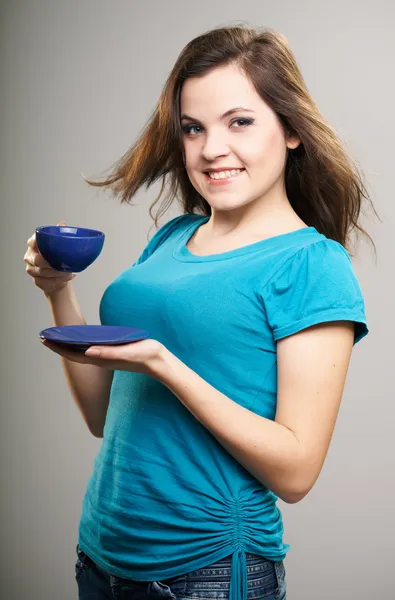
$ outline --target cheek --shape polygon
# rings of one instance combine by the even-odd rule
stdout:
[[[185,156],[191,160],[193,160],[199,155],[201,148],[200,149],[201,143],[200,145],[197,139],[186,139],[185,141],[184,139],[183,149]]]
[[[270,145],[272,149],[280,160],[283,160],[286,156],[287,148],[283,133],[281,129],[275,129],[271,134],[269,139],[270,141]]]
[[[257,162],[261,160],[262,164],[274,169],[278,167],[282,167],[286,154],[286,146],[281,132],[275,131],[270,132],[265,139],[254,145],[254,153]],[[250,153],[252,150],[250,147]]]
[[[273,149],[279,145],[279,136],[277,132],[275,131],[273,131],[269,137],[268,142],[269,147],[273,148]]]
[[[272,158],[278,155],[281,148],[281,138],[278,132],[275,128],[271,128],[270,131],[265,132],[262,130],[255,132],[256,135],[246,137],[239,146],[235,146],[235,150],[246,163],[252,165],[261,162],[264,164],[270,162]]]
[[[284,140],[281,132],[276,129],[271,131],[266,140],[265,147],[266,145],[266,151],[271,153],[272,155],[279,156],[284,153]]]

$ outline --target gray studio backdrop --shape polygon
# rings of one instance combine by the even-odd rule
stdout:
[[[370,191],[382,219],[382,224],[369,215],[365,222],[377,243],[377,265],[369,245],[362,241],[354,264],[365,298],[371,334],[356,346],[333,440],[321,476],[308,497],[294,506],[278,501],[284,517],[285,541],[292,546],[286,560],[289,600],[366,600],[395,597],[394,455],[393,312],[394,272],[393,265],[394,217],[393,170],[394,113],[393,109],[394,5],[390,2],[281,2],[243,1],[243,10],[233,1],[116,2],[36,0],[32,2],[16,0],[1,3],[0,65],[1,69],[1,197],[1,455],[1,570],[0,597],[10,600],[68,600],[78,597],[74,580],[75,549],[82,497],[102,440],[90,436],[68,388],[59,357],[40,345],[38,331],[53,325],[47,302],[25,270],[26,241],[37,226],[65,220],[68,224],[98,228],[107,234],[101,258],[73,281],[87,323],[99,323],[98,306],[105,287],[136,259],[154,232],[148,210],[159,190],[159,184],[135,197],[136,207],[118,204],[111,196],[88,186],[80,175],[98,176],[128,148],[153,110],[163,84],[183,45],[208,28],[240,21],[277,28],[289,38],[310,90],[323,113],[328,117],[363,170]],[[161,220],[160,225],[181,212],[176,204]]]

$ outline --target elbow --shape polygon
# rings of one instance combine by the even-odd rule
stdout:
[[[86,418],[85,421],[90,433],[95,437],[98,438],[103,438],[104,436],[104,423],[101,419],[97,419],[94,421]]]
[[[270,489],[271,489],[274,494],[284,502],[288,504],[295,504],[301,501],[309,492],[312,486],[308,488],[301,486],[294,485],[290,485],[289,479],[288,481],[277,482],[277,485],[272,485]]]
[[[288,477],[283,482],[284,484],[281,491],[283,493],[277,494],[286,504],[296,504],[305,498],[314,486],[319,476],[322,466],[323,461],[318,462],[315,458],[304,454],[292,465],[292,474],[288,473]]]
[[[94,437],[99,438],[103,438],[104,428],[104,426],[100,424],[96,424],[88,423],[87,421],[86,425],[87,424],[89,431]]]
[[[285,503],[290,504],[295,504],[301,501],[308,493],[308,491],[306,492],[295,492],[284,494],[280,497]]]
[[[301,473],[292,481],[289,477],[287,483],[281,490],[281,493],[277,494],[286,504],[296,504],[306,497],[313,487],[318,476],[315,469],[313,474],[310,470],[307,474],[305,468],[303,468]]]
[[[103,429],[99,429],[89,428],[90,433],[96,438],[103,438]]]
[[[94,437],[100,439],[101,439],[105,436],[103,436],[103,432],[96,433],[92,432],[91,432]]]
[[[296,486],[290,489],[289,487],[285,491],[283,490],[281,494],[278,494],[282,501],[288,504],[295,504],[299,502],[305,498],[313,486],[312,485],[308,487],[299,487],[301,486],[296,487]]]

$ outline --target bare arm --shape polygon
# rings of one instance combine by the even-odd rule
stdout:
[[[329,447],[341,400],[354,339],[354,324],[340,321],[313,326],[278,342],[279,382],[276,417],[273,421],[256,414],[238,404],[214,388],[169,351],[163,353],[163,360],[158,372],[158,379],[172,391],[192,414],[215,436],[219,443],[255,477],[285,502],[294,503],[304,498],[313,486],[321,470]]]
[[[96,437],[103,437],[103,432],[109,401],[111,387],[114,371],[89,364],[82,364],[61,358],[64,370],[68,384],[77,405],[91,433]],[[70,280],[63,289],[44,295],[47,297],[55,326],[76,325],[87,325],[86,321],[83,316],[71,282]]]

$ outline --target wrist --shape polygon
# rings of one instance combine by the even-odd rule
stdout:
[[[177,360],[176,356],[169,351],[165,346],[161,344],[155,357],[152,358],[149,362],[148,367],[151,373],[151,375],[165,385],[169,382],[174,372]]]
[[[162,346],[155,361],[153,366],[154,376],[159,381],[171,389],[172,383],[177,377],[177,370],[180,364],[184,364],[165,346]]]
[[[54,301],[65,296],[69,294],[71,290],[71,281],[68,281],[65,286],[60,289],[53,290],[52,292],[44,292],[45,297],[50,301]]]

